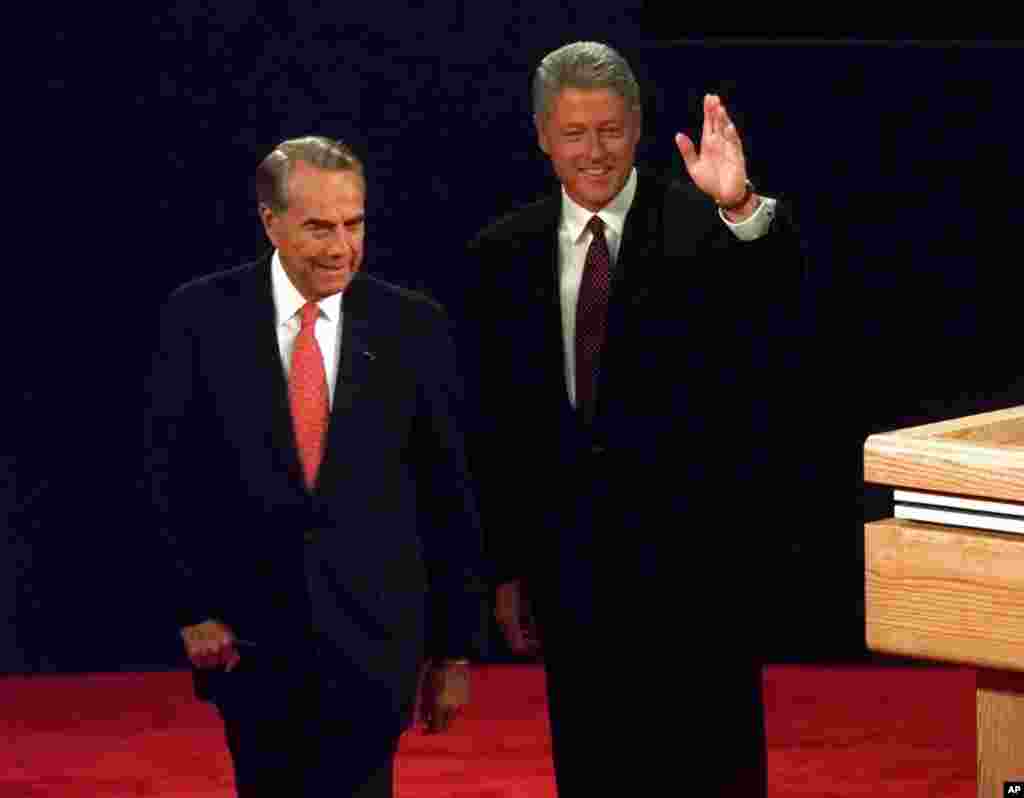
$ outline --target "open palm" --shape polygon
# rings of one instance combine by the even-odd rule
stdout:
[[[728,207],[740,201],[745,196],[747,175],[742,144],[737,131],[718,95],[704,95],[704,116],[699,153],[693,141],[683,133],[676,134],[676,143],[688,172],[696,185],[719,204]]]

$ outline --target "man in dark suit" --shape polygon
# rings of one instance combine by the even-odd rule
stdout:
[[[468,695],[467,660],[480,616],[480,540],[457,417],[461,394],[447,321],[435,302],[362,273],[365,228],[365,181],[360,160],[341,142],[311,136],[282,143],[261,163],[257,176],[260,215],[275,251],[258,262],[197,279],[174,292],[163,309],[159,343],[149,384],[147,468],[161,533],[171,549],[178,620],[200,697],[213,701],[223,718],[240,796],[391,796],[393,758],[400,733],[411,723],[422,662],[422,706],[430,729],[444,730]]]
[[[592,795],[595,782],[610,794],[764,795],[765,742],[760,677],[764,631],[779,621],[761,608],[773,597],[762,571],[769,548],[754,519],[781,479],[799,478],[781,437],[798,408],[815,400],[798,392],[807,311],[803,252],[783,202],[759,196],[748,179],[741,140],[720,98],[706,95],[700,149],[682,133],[675,140],[691,180],[671,183],[635,169],[634,156],[641,129],[640,91],[625,59],[606,45],[580,41],[545,56],[533,80],[536,135],[562,186],[557,194],[504,217],[479,233],[470,246],[475,266],[466,312],[470,319],[464,345],[472,363],[479,422],[471,458],[478,481],[485,538],[496,565],[496,615],[514,652],[542,650],[547,675],[558,789],[563,798]]]

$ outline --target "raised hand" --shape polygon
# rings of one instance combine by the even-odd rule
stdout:
[[[674,139],[690,175],[697,187],[722,207],[729,208],[736,206],[742,202],[747,193],[747,176],[742,143],[736,128],[718,95],[710,94],[704,96],[703,110],[704,116],[699,152],[693,141],[683,133],[678,133]]]

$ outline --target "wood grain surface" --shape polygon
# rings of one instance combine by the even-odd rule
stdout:
[[[865,481],[874,483],[941,493],[1024,503],[1024,406],[868,436],[864,446]]]
[[[1003,784],[1008,781],[1024,781],[1024,674],[1013,672],[992,672],[978,671],[976,698],[977,730],[977,793],[978,797],[1003,795]]]
[[[869,648],[878,652],[999,669],[1024,671],[1024,536],[951,527],[906,520],[889,519],[865,525],[865,585],[866,637]]]

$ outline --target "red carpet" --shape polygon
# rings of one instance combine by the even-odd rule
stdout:
[[[214,710],[192,700],[189,674],[175,672],[0,678],[0,798],[227,798],[232,794],[230,765]],[[972,670],[936,668],[819,668],[780,666],[765,671],[772,798],[788,796],[927,796],[931,798],[973,798],[975,792],[974,677]],[[475,670],[475,704],[450,736],[410,734],[404,738],[397,767],[398,798],[554,798],[542,671],[532,666],[489,666]],[[685,794],[685,775],[678,770],[680,763],[666,763],[666,782],[675,794]]]

